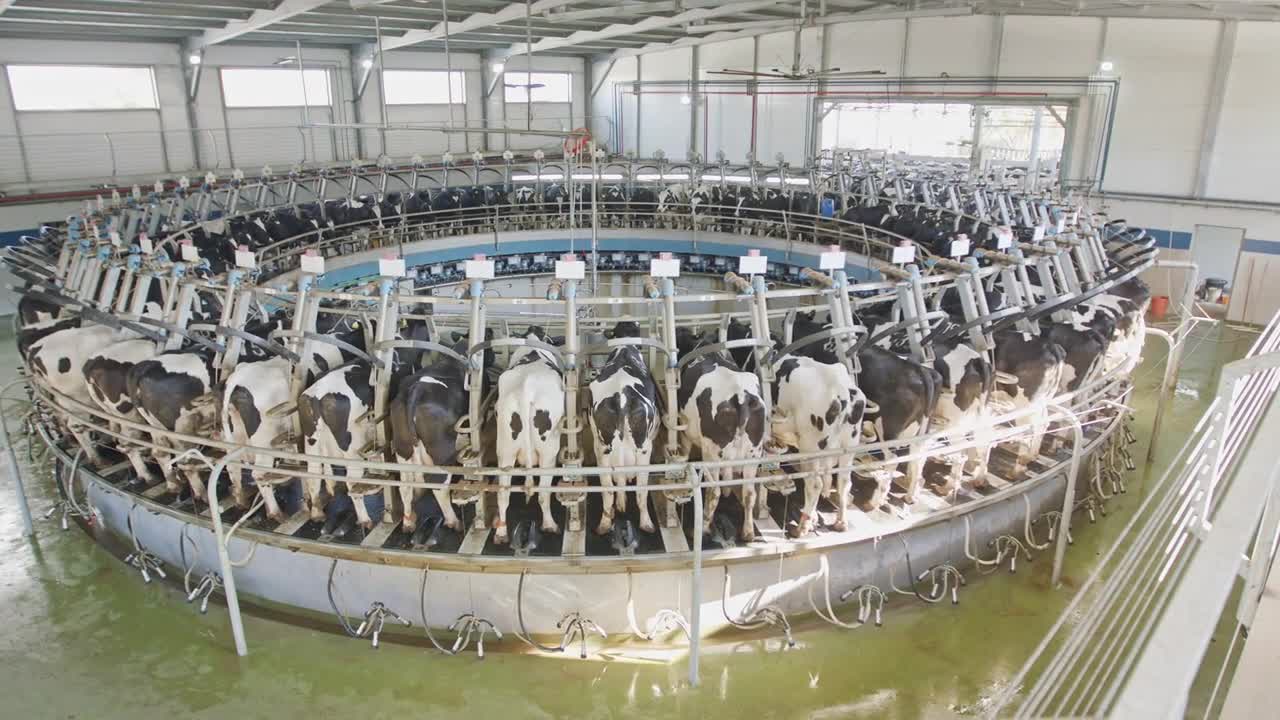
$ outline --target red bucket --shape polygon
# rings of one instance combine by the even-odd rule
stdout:
[[[1152,297],[1149,309],[1149,314],[1150,318],[1156,321],[1161,321],[1166,317],[1169,305],[1169,297],[1164,295],[1159,295]]]

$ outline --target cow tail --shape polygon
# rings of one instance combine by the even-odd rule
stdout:
[[[942,377],[940,373],[932,367],[924,366],[924,381],[927,399],[926,418],[931,417],[936,409],[940,396],[942,384]]]
[[[532,425],[535,410],[532,403],[526,401],[521,409],[526,420],[522,428],[522,434],[525,438],[524,442],[526,451],[526,467],[533,468],[537,466],[534,451],[534,429]],[[526,494],[528,494],[530,487],[536,483],[532,478],[526,476],[525,480],[526,486]]]

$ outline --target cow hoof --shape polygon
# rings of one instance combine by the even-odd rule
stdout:
[[[859,502],[855,504],[863,511],[868,513],[876,511],[878,509],[878,505],[874,503],[870,502]]]
[[[493,541],[495,545],[506,545],[508,542],[508,537],[505,531],[501,532],[495,532]]]
[[[602,523],[596,527],[596,533],[602,536],[610,533],[612,529],[612,524],[606,524]]]
[[[837,532],[843,532],[847,531],[848,527],[847,521],[843,520],[837,520],[832,524],[832,529]]]
[[[556,534],[560,534],[560,529],[558,525],[554,523],[550,524],[544,524],[541,528],[544,533]]]
[[[651,523],[643,523],[642,521],[640,528],[643,533],[651,534],[655,532],[655,526]]]
[[[272,521],[278,523],[282,522],[287,518],[283,512],[277,512],[275,513],[268,513],[268,518]]]

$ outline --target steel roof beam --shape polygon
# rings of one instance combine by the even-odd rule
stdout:
[[[779,22],[767,21],[763,24],[751,22],[747,28],[714,30],[705,35],[694,35],[667,43],[649,43],[640,48],[618,50],[607,57],[612,60],[685,47],[689,47],[737,39],[748,38],[796,28],[796,21],[785,21]],[[973,14],[972,7],[947,7],[913,11],[893,12],[871,12],[831,15],[813,18],[817,24],[828,24],[919,17],[958,16]],[[690,32],[695,32],[695,28],[690,27]]]
[[[599,30],[576,32],[565,38],[546,38],[533,43],[531,47],[523,43],[510,46],[505,53],[506,58],[531,53],[552,51],[575,45],[640,33],[650,30],[673,27],[723,16],[735,14],[750,10],[778,5],[779,0],[758,0],[754,2],[734,3],[717,7],[688,10],[669,16],[657,16],[629,24],[611,24]]]
[[[232,22],[220,29],[205,31],[198,44],[205,47],[228,41],[253,32],[265,29],[275,23],[280,22],[327,4],[330,0],[283,0],[272,10],[255,10],[247,20]]]
[[[459,21],[451,21],[448,26],[451,40],[453,35],[514,21],[524,19],[526,11],[534,15],[570,4],[576,0],[538,0],[527,7],[524,3],[513,3],[495,12],[489,13],[475,13]],[[402,37],[383,41],[383,50],[387,51],[401,48],[427,41],[443,38],[445,32],[444,23],[437,23],[431,29],[410,31]]]

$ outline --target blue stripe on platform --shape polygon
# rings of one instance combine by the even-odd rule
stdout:
[[[39,228],[26,229],[7,231],[0,231],[0,247],[4,247],[17,245],[22,236],[39,236]]]
[[[703,240],[695,251],[691,242],[645,238],[600,238],[599,251],[661,252],[665,251],[706,255],[710,257],[737,257],[747,255],[750,248],[740,245]],[[440,250],[410,253],[405,256],[407,269],[437,263],[456,262],[469,259],[478,251],[492,251],[492,244],[479,244],[469,247],[454,247]],[[343,286],[359,279],[371,277],[377,274],[377,262],[373,261],[326,272],[320,283],[322,287]],[[503,244],[502,255],[540,253],[554,254],[569,250],[569,239],[541,240],[521,242],[507,242]],[[761,251],[772,262],[817,268],[818,256],[794,252],[788,261],[783,251],[765,249]],[[856,282],[870,281],[879,274],[865,267],[849,264],[846,269],[850,279]],[[582,252],[580,240],[575,250]]]

